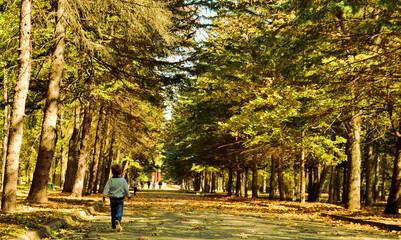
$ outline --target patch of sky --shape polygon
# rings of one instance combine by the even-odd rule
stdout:
[[[194,41],[199,44],[203,41],[205,41],[209,36],[207,29],[212,23],[211,19],[218,14],[214,11],[205,7],[200,7],[199,16],[199,21],[200,25],[195,29],[196,33],[194,37]],[[185,67],[189,68],[194,66],[194,62],[187,60],[194,49],[180,49],[180,54],[172,54],[160,60],[171,62],[170,63],[182,64]],[[164,106],[165,104],[164,113],[164,118],[169,122],[172,118],[172,113],[174,105],[174,100],[169,99],[166,93],[169,89],[164,88],[165,94],[165,99]],[[184,70],[178,72],[175,70],[174,72],[158,69],[157,71],[161,74],[172,77],[177,74],[184,74],[189,76],[187,77],[194,77]],[[177,94],[178,94],[174,86],[168,86]],[[177,99],[178,95],[174,98]]]

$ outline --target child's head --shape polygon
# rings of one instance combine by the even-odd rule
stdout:
[[[122,167],[118,164],[113,164],[111,167],[111,169],[113,176],[118,176],[122,174]]]

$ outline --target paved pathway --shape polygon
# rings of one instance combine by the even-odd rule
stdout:
[[[344,228],[344,227],[333,226],[326,222],[322,222],[303,220],[292,220],[282,217],[273,216],[268,214],[258,214],[254,213],[244,214],[229,213],[221,211],[200,210],[194,211],[189,208],[181,208],[171,205],[174,200],[169,199],[167,202],[160,202],[163,197],[152,199],[150,192],[148,198],[148,203],[154,205],[128,205],[124,211],[124,215],[122,225],[124,229],[119,233],[114,232],[110,226],[110,219],[108,211],[103,212],[96,216],[90,217],[86,230],[70,237],[76,239],[116,239],[120,240],[131,239],[183,240],[208,239],[312,239],[320,240],[358,239],[399,239],[396,235],[383,233],[378,231],[364,231]],[[169,204],[170,208],[163,207],[163,203],[165,205]],[[177,206],[184,203],[176,202]]]

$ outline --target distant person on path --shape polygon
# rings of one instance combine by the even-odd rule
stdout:
[[[124,199],[126,195],[130,200],[131,196],[129,190],[128,185],[125,179],[121,177],[122,167],[118,164],[113,164],[111,167],[111,172],[112,170],[113,177],[108,180],[105,187],[103,195],[103,204],[108,194],[110,199],[111,214],[111,218],[112,228],[118,232],[122,232],[121,221],[123,213]]]
[[[148,188],[149,190],[150,188],[150,183],[151,185],[150,181],[147,182]]]
[[[163,184],[161,180],[158,184],[159,184],[159,189],[162,189],[162,184]]]
[[[138,184],[139,184],[135,178],[134,178],[132,183],[133,191],[134,189],[134,194],[135,196],[138,189]]]

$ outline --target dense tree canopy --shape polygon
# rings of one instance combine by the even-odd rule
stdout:
[[[51,1],[35,1],[32,8],[32,67],[30,90],[26,104],[23,141],[21,145],[18,172],[19,182],[32,183],[29,200],[46,202],[47,177],[51,183],[58,178],[64,191],[78,196],[102,191],[113,161],[123,164],[125,176],[147,181],[151,171],[163,171],[163,180],[182,184],[183,188],[207,191],[227,191],[230,196],[235,185],[235,195],[248,194],[248,186],[252,187],[252,197],[257,197],[259,192],[268,192],[271,200],[278,194],[281,201],[290,198],[304,200],[307,191],[309,201],[318,201],[322,192],[329,192],[329,201],[343,202],[348,209],[359,209],[361,202],[370,205],[375,201],[387,199],[386,213],[398,213],[401,191],[401,162],[400,73],[399,67],[400,41],[400,2],[392,0],[342,1],[326,0],[286,1],[155,1],[151,0],[99,1],[55,0]],[[1,75],[7,86],[3,85],[2,111],[3,139],[8,139],[7,124],[10,118],[6,108],[16,102],[13,90],[18,78],[19,1],[0,1],[0,23]],[[3,156],[7,155],[7,144],[3,144]],[[53,114],[53,122],[46,125],[47,119]],[[164,117],[167,108],[171,119]]]

